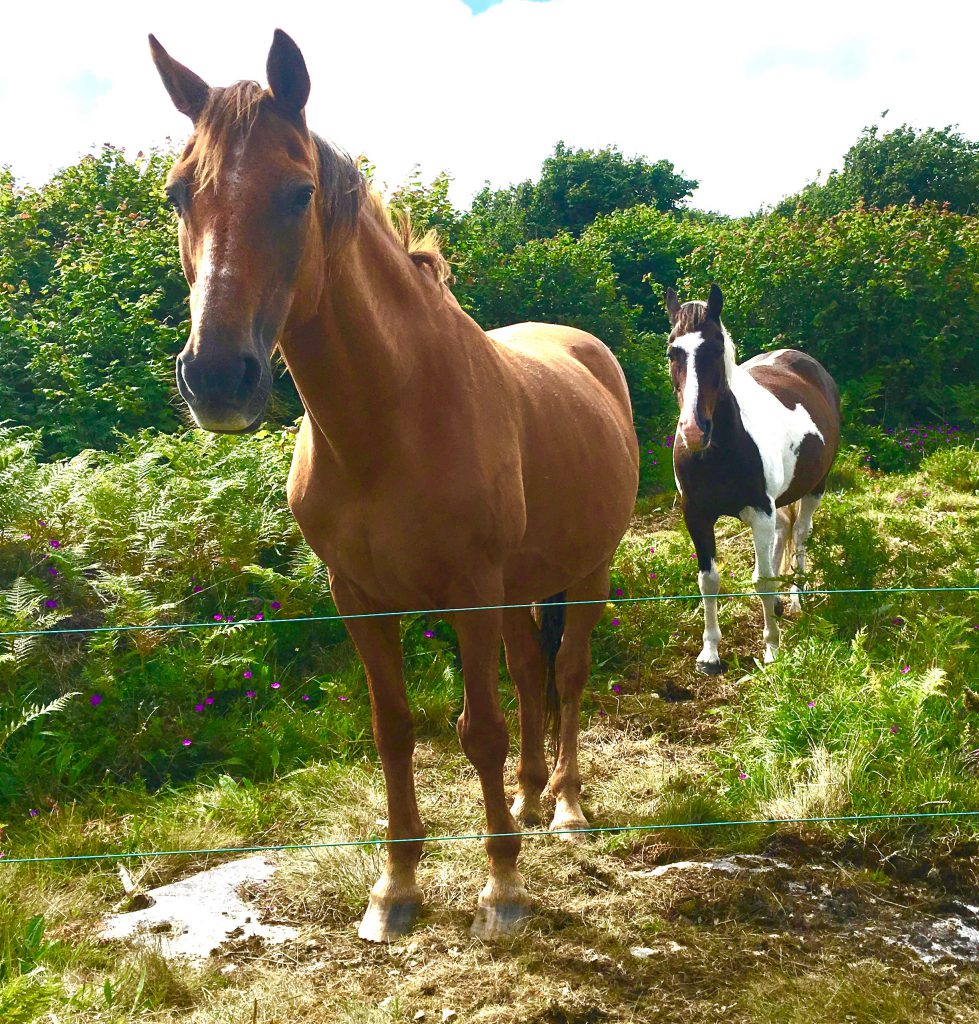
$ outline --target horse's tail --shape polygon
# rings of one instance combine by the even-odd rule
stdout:
[[[781,565],[774,567],[776,574],[784,578],[790,577],[793,572],[793,560],[795,552],[794,528],[798,517],[801,511],[801,500],[792,503],[779,510],[784,513],[787,524],[785,544],[783,550]]]
[[[540,648],[546,660],[545,687],[544,728],[550,734],[554,751],[556,756],[559,748],[560,726],[560,698],[556,683],[556,657],[562,642],[565,625],[565,606],[566,592],[561,592],[540,602]]]

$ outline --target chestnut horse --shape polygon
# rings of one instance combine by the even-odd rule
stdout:
[[[805,545],[838,448],[840,436],[840,399],[835,381],[815,359],[799,351],[784,349],[762,354],[737,366],[734,344],[720,320],[723,298],[719,287],[712,284],[707,302],[691,301],[681,305],[673,289],[667,289],[665,300],[672,326],[668,349],[672,384],[681,409],[673,448],[674,468],[685,521],[695,547],[705,611],[705,629],[696,667],[707,674],[720,674],[726,667],[717,650],[720,639],[716,608],[720,579],[716,566],[715,523],[723,515],[738,517],[752,528],[756,559],[753,580],[763,594],[765,662],[774,661],[779,645],[775,590],[784,555],[797,579],[805,573]],[[800,608],[794,583],[788,607],[794,612]]]
[[[480,895],[472,931],[483,938],[510,931],[529,913],[529,896],[517,867],[520,837],[513,815],[525,824],[539,824],[545,785],[556,800],[551,829],[587,828],[581,808],[577,745],[580,699],[590,666],[590,636],[604,605],[562,603],[607,598],[610,562],[631,518],[638,486],[638,446],[624,374],[609,349],[593,336],[568,327],[527,322],[486,333],[463,311],[445,285],[449,271],[432,238],[417,239],[404,221],[397,228],[352,161],[307,129],[304,112],[311,82],[300,49],[277,29],[267,60],[268,90],[251,81],[215,89],[170,57],[151,35],[151,53],[172,101],[193,123],[193,133],[170,173],[165,190],[178,210],[181,262],[190,287],[191,332],[175,366],[178,387],[200,428],[234,434],[255,429],[262,421],[272,382],[270,355],[278,347],[306,407],[287,484],[289,505],[311,549],[328,565],[332,595],[365,666],[373,712],[373,728],[388,793],[387,864],[373,889],[358,933],[367,940],[389,940],[409,930],[422,900],[415,876],[424,836],[413,780],[413,728],[403,675],[400,617],[350,617],[418,609],[478,608],[445,616],[457,632],[464,680],[464,709],[456,727],[462,747],[480,777],[488,828],[489,880]],[[515,802],[507,807],[503,772],[510,742],[498,692],[500,640],[519,696],[520,748]],[[550,776],[545,756],[544,727],[548,691],[558,703],[558,754]],[[540,625],[529,607],[504,610],[492,606],[533,603],[543,606]]]

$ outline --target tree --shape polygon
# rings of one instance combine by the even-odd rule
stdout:
[[[598,150],[573,150],[558,141],[553,154],[544,161],[540,179],[536,182],[528,180],[507,189],[493,191],[487,186],[476,197],[468,217],[486,222],[505,248],[513,248],[518,241],[553,236],[564,230],[576,237],[599,216],[641,205],[647,205],[661,211],[678,211],[697,185],[696,181],[687,179],[675,172],[673,164],[665,159],[652,163],[640,157],[627,160],[614,145]]]
[[[843,171],[832,171],[825,184],[812,183],[796,196],[788,198],[776,207],[776,212],[790,213],[804,206],[823,216],[830,216],[852,207],[862,200],[865,206],[883,209],[887,206],[929,202],[947,205],[952,212],[974,215],[979,209],[979,145],[965,138],[950,127],[919,131],[905,125],[880,136],[878,125],[867,127],[846,155]]]

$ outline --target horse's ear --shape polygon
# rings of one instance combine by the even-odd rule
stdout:
[[[150,33],[149,40],[152,57],[165,87],[177,109],[196,123],[207,103],[210,92],[209,85],[193,72],[172,58],[154,36]]]
[[[707,300],[706,317],[719,322],[723,303],[723,295],[716,283],[711,285],[710,292]]]
[[[286,116],[295,118],[301,113],[308,99],[310,88],[310,81],[306,65],[300,49],[290,36],[280,29],[276,29],[272,45],[268,54],[266,70],[270,89],[277,108]]]
[[[671,325],[676,323],[681,307],[677,294],[672,287],[667,287],[665,294],[665,304],[670,320]]]

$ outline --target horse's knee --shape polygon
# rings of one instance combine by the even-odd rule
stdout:
[[[457,732],[463,752],[480,773],[487,770],[502,769],[508,753],[509,739],[507,725],[502,713],[498,712],[487,719],[474,720],[465,712],[457,721]]]

